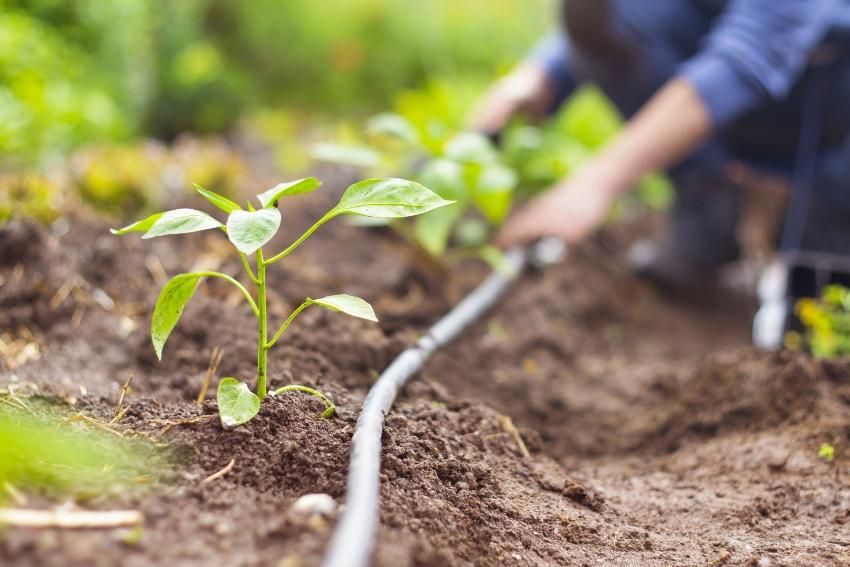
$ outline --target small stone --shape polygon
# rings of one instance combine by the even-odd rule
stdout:
[[[336,510],[337,506],[336,502],[330,495],[323,493],[316,493],[314,494],[307,494],[300,497],[292,506],[292,510],[301,513],[313,515],[330,515]]]

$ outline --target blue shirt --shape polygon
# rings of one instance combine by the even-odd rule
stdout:
[[[677,74],[693,84],[705,103],[716,126],[721,128],[766,100],[783,100],[805,72],[811,51],[832,37],[850,37],[850,0],[688,0],[698,7],[705,20],[702,24],[708,31],[693,48],[694,55],[681,63]],[[562,33],[543,39],[531,56],[540,62],[562,95],[566,96],[577,84],[570,62],[568,42]],[[643,0],[640,7],[650,9],[659,0]],[[612,1],[612,10],[617,11],[617,3]],[[667,22],[666,25],[676,26],[678,22]]]

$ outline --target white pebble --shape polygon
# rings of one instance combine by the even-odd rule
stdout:
[[[337,507],[336,501],[330,495],[323,493],[318,493],[314,494],[307,494],[302,496],[293,504],[292,509],[297,512],[314,515],[315,514],[328,515],[333,513]]]

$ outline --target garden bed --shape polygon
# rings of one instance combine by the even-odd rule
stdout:
[[[524,276],[500,306],[430,361],[397,402],[386,423],[382,467],[381,526],[374,563],[378,565],[834,565],[850,563],[850,493],[846,473],[850,412],[850,362],[818,362],[800,354],[764,354],[747,347],[751,306],[741,297],[699,305],[669,302],[627,273],[621,252],[641,227],[614,226],[572,253],[566,264]],[[0,385],[24,382],[95,417],[111,417],[123,383],[134,376],[121,428],[166,442],[178,457],[164,484],[147,496],[120,503],[145,513],[143,530],[131,539],[124,530],[30,531],[9,528],[0,538],[0,560],[5,565],[317,565],[339,512],[313,517],[291,507],[300,495],[323,492],[342,502],[350,441],[360,402],[380,370],[481,279],[486,268],[473,262],[449,269],[417,254],[390,231],[356,228],[338,220],[319,232],[283,266],[272,266],[271,317],[279,320],[308,295],[347,292],[372,302],[382,324],[308,311],[292,326],[281,348],[269,354],[271,386],[297,382],[323,390],[338,404],[333,419],[319,419],[323,406],[317,399],[292,392],[269,400],[254,421],[233,430],[222,430],[213,401],[195,405],[213,347],[225,350],[218,374],[252,381],[255,371],[255,320],[234,289],[217,280],[199,288],[158,363],[148,336],[149,314],[164,277],[192,267],[234,274],[241,268],[219,233],[150,241],[110,236],[104,223],[79,214],[46,230],[14,220],[0,230],[0,328],[6,333]],[[345,184],[340,181],[285,208],[280,241],[291,240],[326,210]],[[836,445],[837,459],[829,463],[816,456],[821,441]],[[233,468],[212,482],[202,482],[234,460]]]

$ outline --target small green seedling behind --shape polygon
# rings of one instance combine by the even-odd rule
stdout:
[[[277,204],[285,198],[314,191],[321,183],[314,178],[306,178],[275,186],[257,196],[258,206],[248,203],[247,211],[232,200],[198,186],[197,190],[207,200],[228,215],[224,223],[204,212],[192,209],[178,209],[155,214],[112,233],[119,235],[142,231],[143,239],[217,229],[225,233],[241,258],[246,276],[255,288],[255,296],[236,279],[226,274],[210,271],[179,274],[171,279],[163,288],[155,305],[151,322],[151,338],[157,357],[161,359],[168,338],[179,321],[185,306],[194,294],[200,281],[209,277],[220,278],[235,286],[242,294],[258,321],[257,370],[256,393],[246,384],[230,377],[220,380],[216,396],[223,426],[234,426],[248,422],[259,412],[261,401],[269,394],[274,395],[289,391],[301,391],[318,397],[326,404],[325,417],[332,415],[334,407],[330,400],[320,392],[306,386],[288,385],[269,392],[267,385],[267,355],[297,316],[308,307],[315,306],[376,322],[377,318],[371,306],[364,299],[344,294],[333,295],[316,299],[308,298],[289,316],[273,334],[269,333],[267,317],[267,267],[285,258],[322,225],[337,216],[352,215],[382,219],[391,219],[414,216],[452,204],[424,186],[408,180],[391,178],[370,179],[353,184],[345,192],[338,203],[290,245],[278,253],[266,258],[262,249],[277,233],[283,218]],[[248,261],[250,256],[254,256],[255,270]]]
[[[850,354],[850,290],[840,285],[825,286],[819,298],[803,298],[797,301],[795,311],[804,329],[804,333],[790,332],[785,337],[786,346],[793,349],[807,347],[815,357],[832,357]]]
[[[443,131],[438,134],[419,127],[399,114],[385,113],[373,117],[367,126],[372,146],[321,144],[314,147],[313,156],[319,160],[381,170],[403,171],[454,204],[420,215],[411,227],[396,224],[392,225],[434,257],[443,257],[448,251],[461,256],[477,255],[497,265],[502,257],[496,248],[486,244],[492,230],[507,217],[518,178],[514,170],[505,165],[500,153],[491,140],[480,133]]]
[[[835,458],[836,450],[834,446],[825,442],[820,445],[818,452],[818,457],[828,462],[833,462]]]

